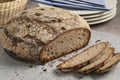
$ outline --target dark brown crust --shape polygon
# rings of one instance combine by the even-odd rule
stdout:
[[[27,63],[40,64],[42,64],[38,61],[34,60],[30,58],[25,57],[21,57],[17,55],[12,51],[10,51],[6,49],[4,49],[9,56],[19,61],[26,62]]]
[[[49,41],[47,45],[43,47],[40,53],[40,60],[42,64],[44,64],[49,61],[54,60],[52,59],[48,59],[50,60],[43,59],[43,55],[46,53],[44,53],[44,49],[46,49],[49,44],[50,44],[58,38],[66,33],[70,32],[71,31],[81,29],[79,30],[83,29],[87,31],[89,35],[87,43],[84,43],[86,44],[73,50],[67,52],[67,53],[55,58],[54,59],[61,57],[66,55],[72,52],[82,48],[86,46],[88,44],[91,37],[91,33],[89,29],[85,28],[75,28],[77,29],[72,29],[65,32],[56,37],[52,40],[50,42]]]
[[[69,60],[69,59],[74,58],[72,57],[67,60],[65,61],[62,61],[64,62],[60,64],[56,67],[60,70],[62,70],[61,65]],[[70,68],[76,69],[80,68],[78,67],[79,65],[76,66],[67,68],[63,68],[66,69],[70,69],[68,68],[72,69]],[[81,52],[87,51],[89,48],[96,46],[94,45],[88,48]],[[80,55],[78,54],[74,56],[74,57]],[[89,63],[91,59],[87,61]],[[84,63],[80,63],[82,64],[86,63],[85,61]],[[106,42],[101,42],[104,43],[108,43]],[[95,55],[94,59],[96,57]],[[106,46],[107,46],[107,45],[106,44]]]
[[[3,48],[7,53],[9,56],[14,58],[20,61],[29,63],[40,64],[40,62],[39,62],[37,57],[31,56],[27,57],[29,56],[25,56],[19,55],[13,51],[11,50],[6,49],[8,48],[3,47]],[[7,36],[4,32],[4,36],[5,36],[9,39],[11,38],[7,37]],[[11,47],[13,47],[12,45]],[[2,31],[3,31],[3,30],[2,29]],[[15,42],[15,41],[14,40],[14,42]],[[14,46],[15,46],[15,45],[14,44]],[[21,50],[22,50],[22,49],[21,48]]]

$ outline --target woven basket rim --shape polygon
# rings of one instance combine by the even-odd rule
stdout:
[[[2,18],[0,19],[0,29],[2,25],[4,25],[8,21],[8,18],[12,17],[13,15],[15,15],[17,12],[16,12],[17,10],[22,11],[24,7],[25,8],[25,6],[28,0],[15,0],[15,1],[11,1],[11,2],[0,3],[0,17]],[[22,9],[22,10],[21,9]],[[2,17],[1,16],[2,16]]]
[[[13,7],[23,4],[27,2],[27,0],[15,0],[15,1],[3,3],[0,3],[0,6],[1,10],[0,11],[8,8],[9,10],[10,6],[14,6]]]
[[[24,2],[24,4],[18,5],[14,7],[10,8],[12,9],[4,9],[0,10],[0,12],[4,11],[8,11],[11,10],[10,11],[17,7],[19,7],[25,4]]]
[[[16,0],[8,2],[0,3],[0,8],[5,6],[8,5],[13,5],[17,3],[23,3],[27,0]]]
[[[17,1],[22,1],[20,0],[14,0],[12,1],[8,2],[10,1],[1,3],[0,4],[5,4],[10,3],[8,4],[13,3]]]

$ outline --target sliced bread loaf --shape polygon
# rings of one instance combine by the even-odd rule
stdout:
[[[102,53],[100,57],[95,61],[94,62],[87,65],[77,70],[77,72],[84,73],[89,73],[95,70],[100,66],[103,65],[106,60],[113,54],[115,49],[110,47],[107,47]]]
[[[120,60],[120,53],[115,53],[117,54],[114,54],[112,58],[111,58],[101,67],[94,72],[98,73],[103,73],[108,71],[112,69]]]
[[[41,50],[40,59],[41,62],[44,63],[46,62],[54,59],[65,55],[71,52],[79,49],[83,47],[87,44],[88,44],[88,42],[90,38],[89,34],[90,34],[89,30],[85,28],[77,28],[79,29],[75,29],[69,30],[62,34],[57,37],[50,42]]]
[[[107,42],[103,42],[98,44],[97,44],[93,46],[92,46],[89,48],[80,53],[65,61],[57,66],[58,69],[64,71],[62,70],[67,70],[77,68],[75,67],[81,66],[88,62],[92,59],[94,58],[103,52],[104,50],[108,45],[108,43]]]
[[[80,47],[87,45],[88,41],[89,43],[90,35],[90,28],[88,24],[83,18],[78,15],[73,14],[68,12],[68,11],[58,8],[52,7],[37,7],[39,8],[28,9],[12,17],[10,21],[4,25],[4,30],[3,28],[2,33],[0,36],[1,38],[0,39],[2,47],[6,50],[8,54],[15,58],[19,60],[35,63],[40,63],[40,60],[42,60],[43,63],[45,61],[41,59],[40,59],[40,52],[42,48],[52,40],[61,34],[69,30],[79,28],[81,29],[76,32],[85,34],[85,35],[81,41],[85,40],[85,43]],[[68,40],[68,42],[71,41],[73,40]],[[82,29],[81,28],[85,28],[87,29]],[[77,33],[76,36],[77,37],[78,37]],[[67,38],[65,39],[69,39],[71,38]],[[73,51],[75,49],[74,47]],[[78,43],[80,40],[79,38],[79,40]],[[72,34],[71,36],[73,36]],[[84,39],[88,39],[86,40]],[[82,41],[81,43],[83,43]],[[51,56],[50,54],[49,56]],[[81,31],[83,32],[80,32]],[[2,35],[3,34],[5,35]],[[44,53],[44,50],[43,51]],[[61,55],[62,57],[62,54]]]

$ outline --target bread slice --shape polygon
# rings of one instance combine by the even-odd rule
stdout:
[[[113,54],[115,55],[110,59],[101,67],[94,72],[98,73],[103,73],[108,71],[112,69],[120,60],[120,53],[115,53],[117,54]]]
[[[109,56],[110,58],[113,53],[114,53],[115,49],[110,47],[107,47],[103,52],[99,58],[95,61],[92,63],[88,64],[88,65],[81,68],[77,70],[77,72],[84,73],[89,73],[95,70],[97,69],[95,68],[97,68],[103,64],[104,64],[104,63],[108,58],[109,60]]]
[[[40,59],[41,63],[45,64],[44,63],[57,58],[65,55],[72,52],[73,51],[77,50],[83,47],[88,44],[88,43],[90,39],[90,31],[88,29],[84,28],[75,28],[77,29],[72,29],[65,32],[61,34],[57,37],[51,41],[44,47],[43,48],[41,51],[40,55]]]
[[[101,43],[94,45],[80,53],[65,61],[57,66],[58,69],[63,71],[66,70],[70,70],[75,68],[79,66],[79,67],[90,61],[92,59],[93,59],[104,51],[104,50],[108,45],[108,43],[106,42],[101,42]]]

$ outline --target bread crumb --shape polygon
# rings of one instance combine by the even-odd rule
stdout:
[[[78,78],[80,79],[84,77],[80,76]]]
[[[95,43],[101,42],[101,40],[96,40]]]
[[[52,64],[56,62],[57,61],[52,61]]]
[[[32,68],[33,68],[33,65],[30,65],[27,67]]]
[[[46,69],[43,70],[44,72],[48,70]]]
[[[45,69],[43,67],[40,69]]]
[[[53,65],[50,65],[50,67],[53,67]]]
[[[65,61],[61,58],[59,59],[57,60],[59,61]]]
[[[19,74],[16,74],[17,77]]]

